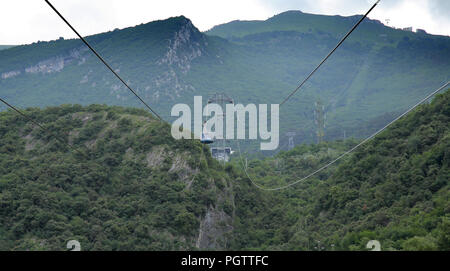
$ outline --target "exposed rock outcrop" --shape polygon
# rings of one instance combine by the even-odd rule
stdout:
[[[232,217],[226,214],[223,210],[219,210],[215,208],[210,207],[207,212],[200,225],[199,234],[196,244],[196,247],[200,249],[213,249],[218,250],[226,248],[227,238],[226,234],[231,232],[233,228],[232,226]]]

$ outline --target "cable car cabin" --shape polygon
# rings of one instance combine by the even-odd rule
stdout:
[[[202,133],[201,142],[203,144],[210,144],[214,143],[214,142],[210,136],[209,135],[209,134]]]
[[[208,134],[206,127],[206,122],[203,127],[203,131],[201,137],[201,143],[204,144],[210,144],[214,143],[214,142],[210,134],[209,132]]]
[[[230,159],[230,157],[233,152],[232,152],[230,147],[212,147],[211,150],[212,157],[216,159],[216,160],[228,162]]]

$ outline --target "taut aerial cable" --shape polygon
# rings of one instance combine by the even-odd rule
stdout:
[[[76,30],[62,15],[48,0],[44,0],[55,12],[71,29],[83,42],[99,59],[130,91],[156,116],[159,120],[163,119],[138,95],[136,91],[135,91],[119,76],[117,72],[113,70],[111,66],[105,61],[103,57],[101,57],[95,49],[79,34]]]

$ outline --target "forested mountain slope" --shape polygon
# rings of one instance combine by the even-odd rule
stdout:
[[[275,192],[260,192],[245,177],[248,187],[241,186],[236,196],[236,215],[247,219],[236,220],[233,248],[240,249],[327,250],[364,250],[368,240],[380,240],[382,250],[450,250],[450,90],[432,100],[431,104],[422,105],[371,141],[362,146],[337,167],[330,168],[317,175],[286,190]],[[248,171],[254,182],[269,188],[295,181],[327,163],[357,143],[353,141],[343,142],[323,143],[319,145],[301,145],[288,152],[283,152],[273,158],[249,163]]]
[[[64,250],[68,240],[79,240],[83,250],[130,250],[243,249],[306,250],[364,250],[368,240],[380,240],[383,250],[449,250],[450,220],[449,208],[450,150],[450,90],[432,100],[431,104],[423,105],[348,157],[340,164],[286,190],[270,192],[257,189],[243,172],[239,160],[223,166],[211,158],[209,150],[196,141],[175,141],[170,135],[170,126],[154,119],[150,114],[138,109],[92,105],[87,107],[66,105],[44,109],[29,108],[26,112],[81,151],[83,155],[70,150],[51,136],[10,111],[0,113],[0,250]],[[306,175],[355,145],[358,141],[350,140],[310,145],[300,145],[288,152],[282,152],[272,158],[248,161],[248,171],[254,182],[266,187],[290,183]]]
[[[67,241],[75,239],[79,241],[83,250],[157,250],[218,249],[226,246],[226,234],[230,233],[233,210],[233,200],[230,180],[210,154],[198,141],[174,141],[170,135],[170,126],[156,120],[143,110],[92,105],[87,107],[65,105],[41,110],[34,108],[25,111],[30,115],[80,150],[84,155],[69,150],[44,131],[25,121],[13,111],[0,113],[0,250],[65,250]]]
[[[447,80],[450,67],[450,37],[409,32],[388,27],[375,20],[366,19],[312,78],[302,91],[294,96],[281,110],[281,125],[297,132],[296,142],[304,142],[305,138],[314,138],[311,134],[314,128],[314,102],[319,100],[325,105],[326,121],[326,136],[330,139],[342,138],[344,129],[348,135],[359,137],[380,128],[408,106],[412,105],[426,92],[438,87]],[[234,43],[250,48],[255,57],[248,61],[261,61],[260,68],[266,77],[279,86],[274,89],[263,91],[264,87],[259,88],[267,96],[266,100],[281,102],[286,87],[293,90],[337,43],[344,34],[359,20],[360,16],[328,16],[309,14],[298,11],[289,11],[277,15],[265,21],[237,21],[217,26],[205,33],[222,37]],[[360,125],[367,125],[368,120],[372,123],[365,129],[360,129]],[[380,122],[383,117],[385,121]]]

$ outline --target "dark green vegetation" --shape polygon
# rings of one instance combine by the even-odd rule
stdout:
[[[331,49],[356,21],[358,17],[323,16],[291,11],[275,16],[266,21],[234,22],[219,26],[205,33],[201,33],[183,16],[91,36],[87,38],[97,50],[139,93],[150,104],[167,120],[173,105],[180,102],[192,104],[194,95],[206,96],[216,92],[225,92],[239,103],[280,103]],[[377,21],[367,20],[352,35],[303,89],[282,107],[280,120],[283,138],[285,130],[297,131],[296,143],[309,142],[315,140],[313,116],[314,102],[320,98],[324,104],[327,116],[326,136],[327,140],[342,139],[344,129],[348,137],[362,137],[373,131],[441,84],[446,80],[450,69],[450,38],[398,30],[387,27]],[[141,106],[137,101],[83,45],[80,40],[59,40],[50,42],[41,42],[0,51],[0,95],[9,101],[22,107],[56,105],[68,103]]]
[[[43,110],[32,108],[26,111],[81,150],[87,157],[70,151],[50,136],[10,111],[0,113],[0,250],[64,250],[68,240],[80,240],[83,250],[132,250],[215,249],[224,248],[237,250],[260,249],[312,250],[316,249],[363,250],[368,240],[380,240],[383,250],[449,250],[450,220],[449,190],[450,168],[450,91],[435,98],[431,104],[422,106],[362,147],[339,165],[289,189],[278,192],[266,192],[256,189],[235,162],[222,167],[210,157],[208,150],[195,141],[176,141],[171,138],[169,125],[158,122],[143,110],[93,105],[86,107],[64,105]],[[249,173],[259,184],[270,187],[295,181],[357,143],[352,140],[301,146],[266,160],[249,162]]]
[[[29,108],[26,112],[74,145],[88,157],[68,151],[66,147],[38,128],[24,121],[13,112],[0,113],[0,250],[65,250],[67,241],[74,239],[80,241],[83,250],[158,250],[193,249],[198,239],[204,247],[212,247],[222,239],[211,241],[198,237],[201,219],[207,214],[220,213],[224,219],[217,219],[216,223],[227,221],[231,206],[226,200],[230,184],[218,165],[200,143],[192,141],[174,141],[170,135],[169,125],[155,120],[144,110],[92,105],[87,107],[65,105],[42,110]],[[219,231],[221,226],[214,224],[215,230]]]
[[[336,168],[330,168],[310,179],[279,193],[259,193],[252,188],[236,193],[246,196],[236,197],[236,216],[246,218],[238,222],[235,228],[235,239],[234,248],[300,250],[308,249],[333,250],[364,250],[368,241],[375,239],[380,241],[383,250],[450,250],[450,216],[450,90],[438,97],[429,105],[423,105],[374,139],[360,148]],[[255,161],[249,164],[249,173],[255,182],[270,188],[297,180],[331,160],[356,143],[349,141],[306,146],[301,145],[292,150],[263,161]]]

